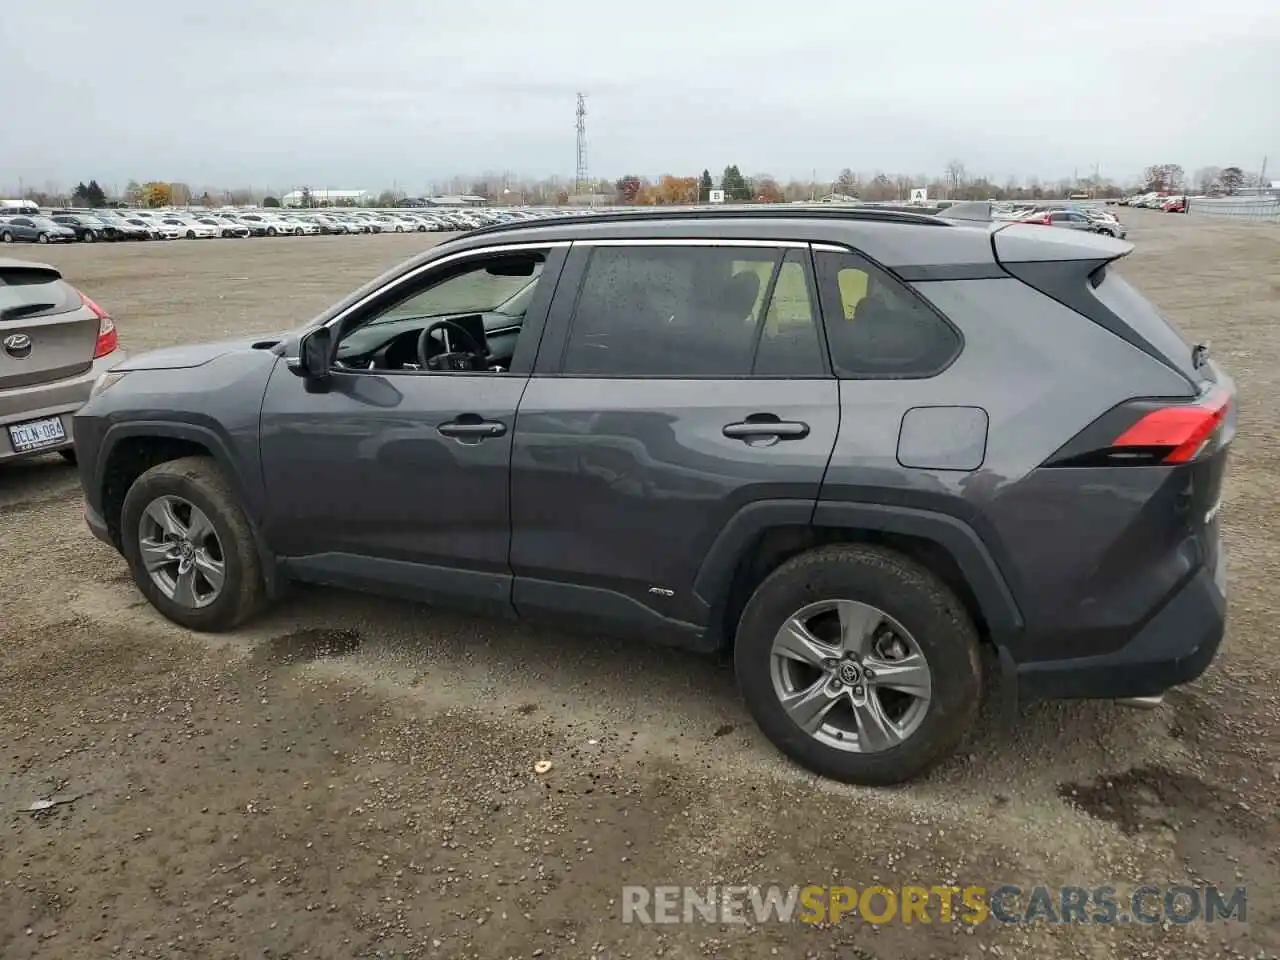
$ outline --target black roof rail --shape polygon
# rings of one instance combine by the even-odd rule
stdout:
[[[845,220],[938,226],[954,226],[940,212],[927,208],[908,209],[904,207],[807,205],[797,204],[792,206],[726,207],[692,209],[688,208],[672,209],[618,210],[596,213],[561,216],[551,219],[516,220],[484,226],[465,232],[464,237],[485,235],[550,226],[608,223],[749,219],[798,219]]]

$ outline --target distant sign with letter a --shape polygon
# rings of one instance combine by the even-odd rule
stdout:
[[[922,204],[927,203],[927,188],[911,188],[909,202],[915,204]]]

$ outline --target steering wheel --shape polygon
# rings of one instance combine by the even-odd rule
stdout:
[[[436,371],[487,371],[489,364],[488,352],[464,327],[452,320],[440,319],[431,323],[420,332],[417,345],[417,351],[421,369]],[[469,346],[470,350],[452,350],[429,356],[429,349],[432,333],[438,329],[446,329],[461,338],[464,346]]]

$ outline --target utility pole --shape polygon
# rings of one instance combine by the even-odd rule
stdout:
[[[587,144],[585,119],[586,115],[585,94],[578,92],[575,111],[576,125],[576,153],[575,176],[575,193],[580,196],[589,189],[588,176]]]
[[[1268,157],[1264,155],[1260,169],[1259,180],[1259,190],[1267,190],[1269,183],[1266,178],[1266,170],[1268,161]]]

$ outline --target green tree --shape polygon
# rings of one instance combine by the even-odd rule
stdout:
[[[708,202],[710,198],[710,191],[715,187],[711,176],[708,169],[704,169],[700,177],[698,198],[699,202],[704,203]]]
[[[89,206],[88,188],[84,182],[79,182],[71,196],[72,204],[76,206]]]
[[[751,186],[736,165],[728,165],[724,170],[722,181],[722,188],[725,192],[726,199],[736,201],[748,201],[752,199],[753,192]]]
[[[106,206],[107,200],[105,193],[96,180],[91,179],[86,188],[86,194],[89,206],[95,208],[100,208]]]
[[[263,208],[277,208],[281,206],[281,201],[277,198],[273,196],[264,196],[262,203]]]

